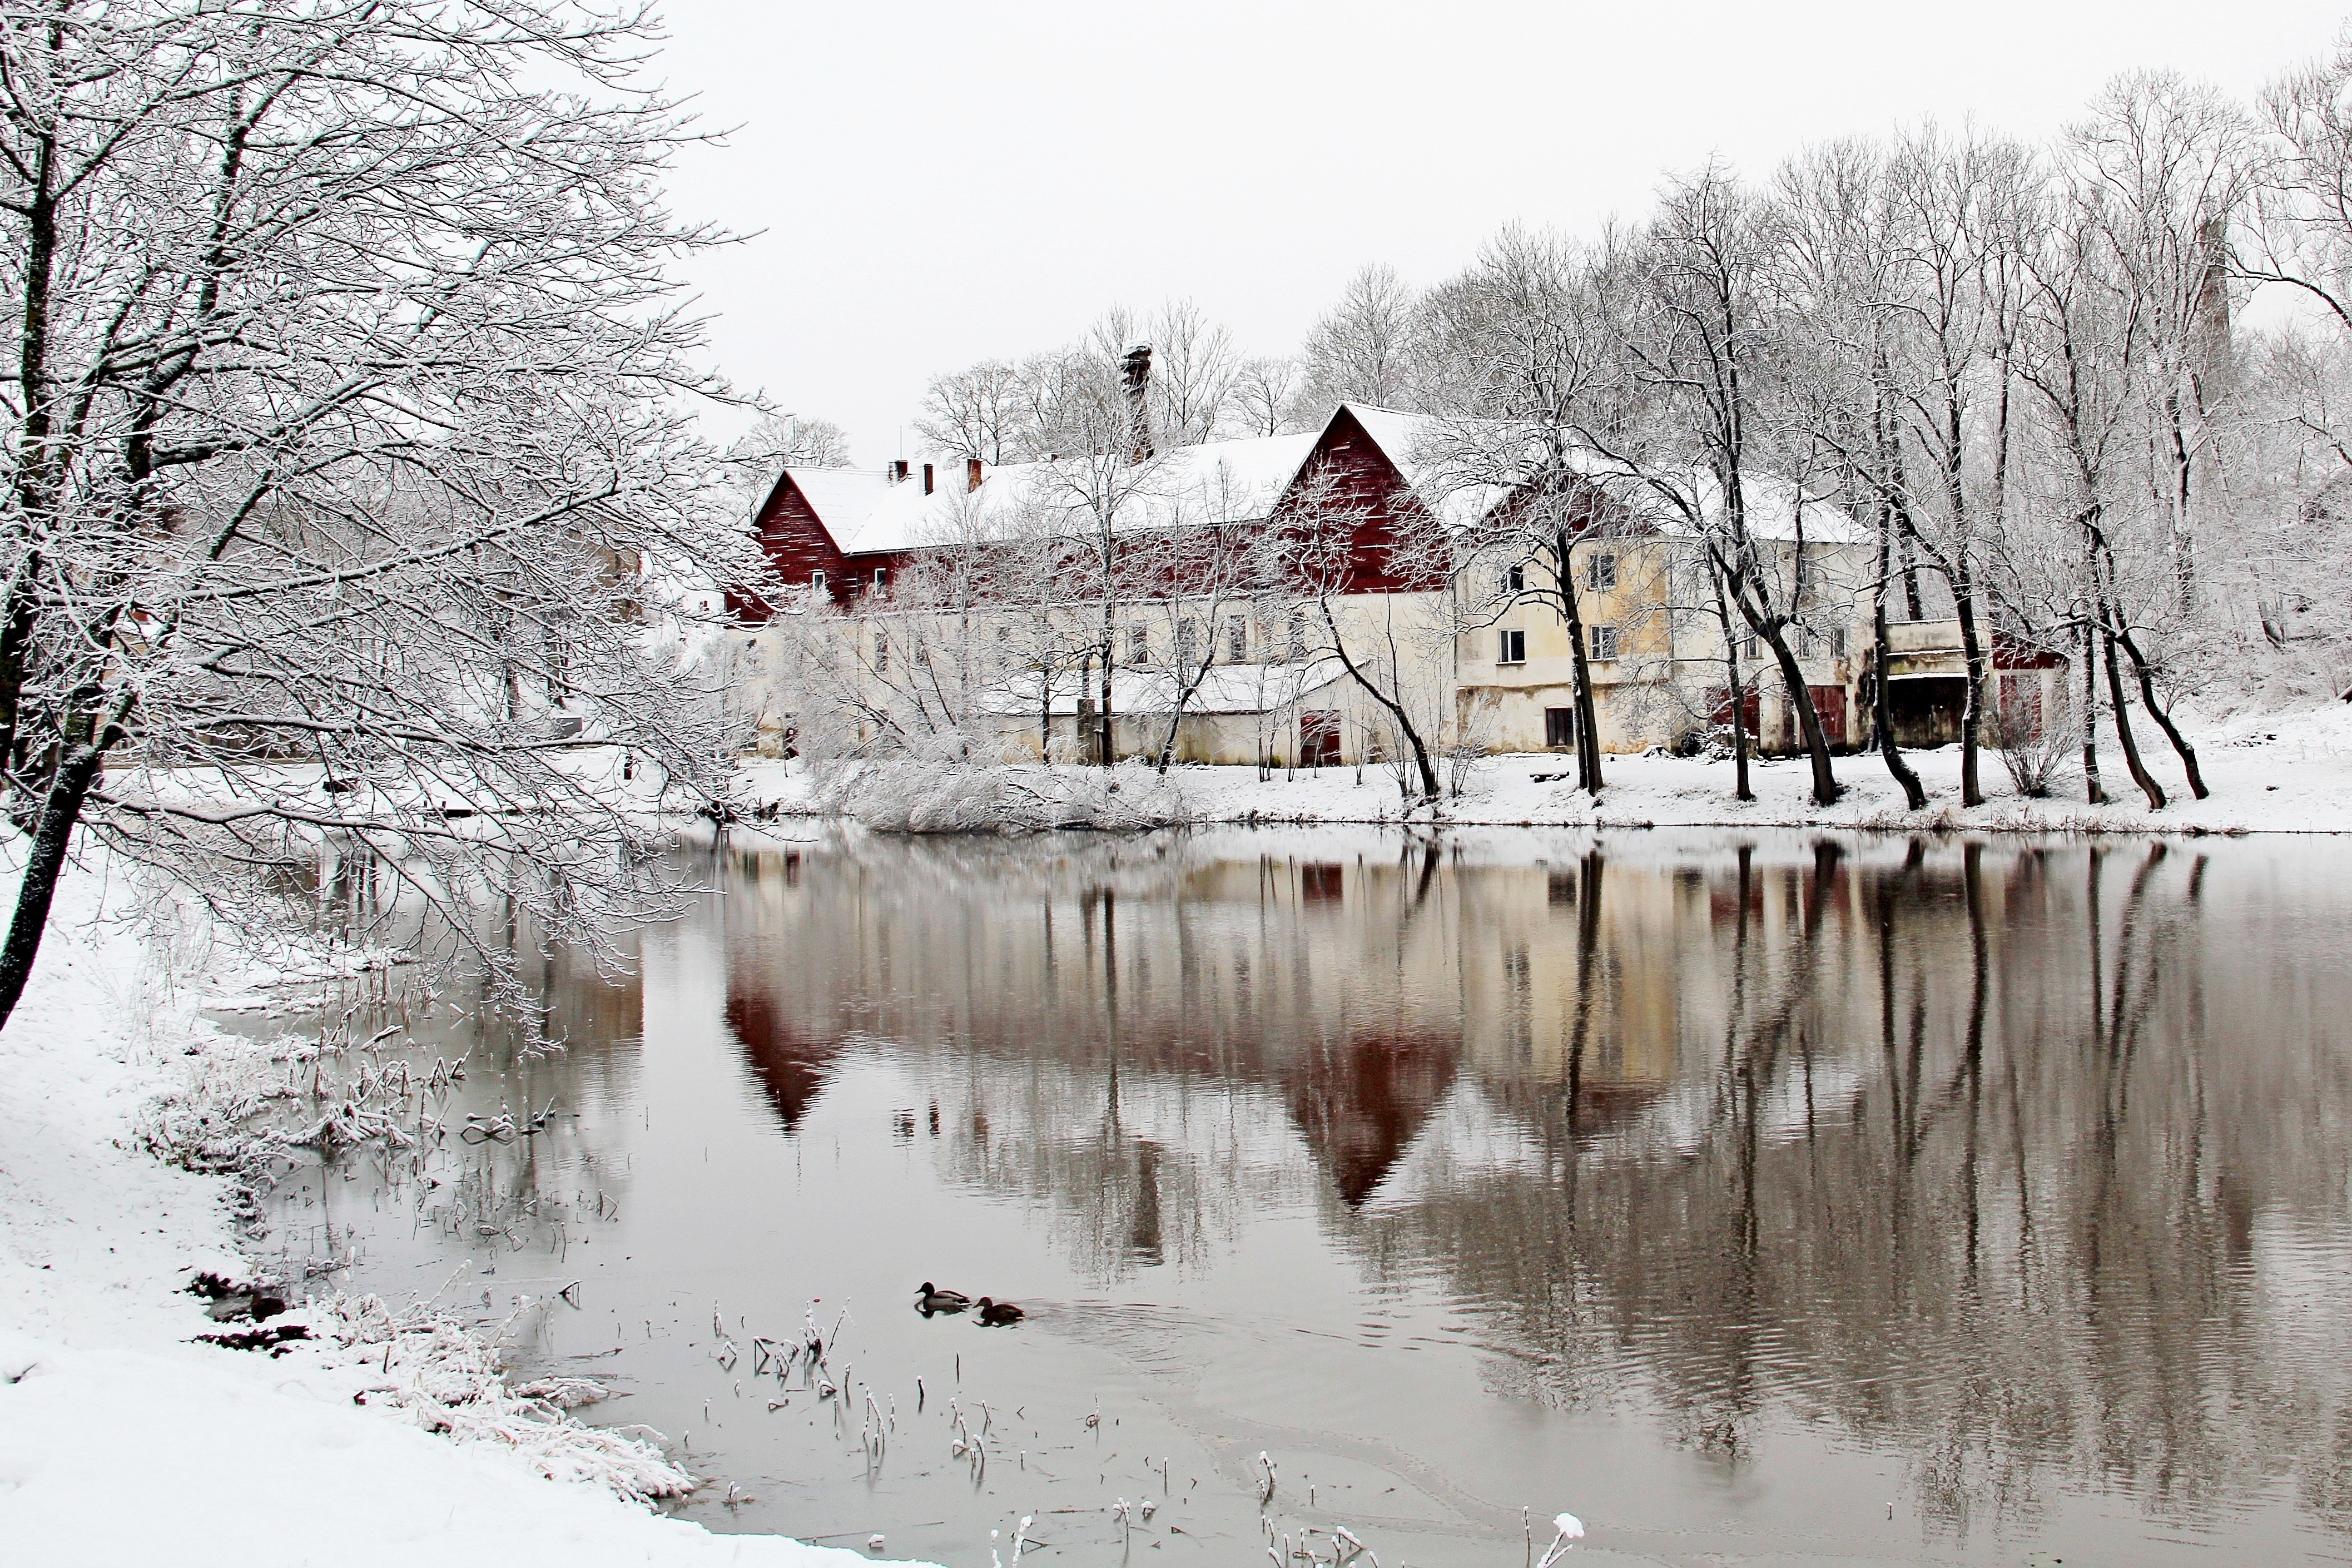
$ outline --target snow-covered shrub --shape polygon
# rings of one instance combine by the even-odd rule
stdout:
[[[1990,705],[1987,714],[1987,737],[1997,751],[2018,795],[2032,798],[2047,797],[2080,742],[2080,730],[2074,721],[2071,704],[2054,703],[2046,712],[2037,713],[2015,704],[1997,701]]]
[[[814,798],[822,809],[850,816],[877,831],[926,834],[992,833],[1013,835],[1070,829],[1137,831],[1182,825],[1192,820],[1192,810],[1179,784],[1138,759],[1110,768],[989,764],[938,760],[841,762],[823,770]]]
[[[697,1478],[662,1455],[659,1433],[586,1426],[568,1414],[570,1408],[604,1397],[604,1388],[585,1379],[553,1378],[516,1385],[507,1380],[497,1346],[452,1316],[418,1306],[395,1313],[375,1296],[339,1294],[310,1304],[305,1313],[321,1357],[361,1374],[358,1402],[397,1411],[423,1427],[461,1442],[489,1442],[511,1448],[551,1479],[586,1481],[638,1501],[685,1494],[699,1484]]]

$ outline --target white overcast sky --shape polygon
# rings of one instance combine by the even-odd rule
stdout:
[[[2281,68],[2329,50],[2345,13],[2338,4],[1974,0],[1974,4],[1463,3],[1421,6],[1181,0],[1155,5],[667,0],[669,43],[657,72],[730,139],[685,159],[672,184],[676,209],[757,237],[690,266],[723,373],[793,411],[844,424],[862,467],[898,456],[929,374],[1068,342],[1108,306],[1190,295],[1252,352],[1287,352],[1361,263],[1383,259],[1420,285],[1463,267],[1484,237],[1513,219],[1580,232],[1643,210],[1663,174],[1719,153],[1757,176],[1807,142],[1933,119],[2042,137],[2067,123],[2107,78],[2132,68],[2174,68],[2249,99]]]

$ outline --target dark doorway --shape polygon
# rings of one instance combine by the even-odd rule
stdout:
[[[1759,691],[1754,684],[1748,684],[1744,687],[1740,707],[1741,726],[1751,738],[1758,736],[1759,717]],[[1728,727],[1732,722],[1732,707],[1727,688],[1716,688],[1709,693],[1709,724]]]
[[[1958,742],[1968,685],[1966,677],[1921,677],[1896,678],[1888,682],[1887,694],[1890,725],[1897,743],[1906,747],[1934,747]]]
[[[1340,764],[1340,721],[1338,712],[1321,710],[1301,713],[1298,765],[1308,767]]]
[[[1847,692],[1843,686],[1809,686],[1809,695],[1829,746],[1844,750],[1849,744]]]

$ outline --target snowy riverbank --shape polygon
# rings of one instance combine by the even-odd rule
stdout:
[[[762,1564],[781,1568],[846,1568],[863,1556],[770,1537],[719,1535],[654,1514],[608,1488],[685,1479],[650,1447],[551,1422],[551,1405],[496,1378],[480,1342],[426,1315],[388,1314],[352,1300],[305,1310],[301,1280],[284,1287],[295,1307],[262,1326],[309,1331],[278,1355],[198,1343],[197,1335],[255,1326],[215,1322],[188,1283],[202,1271],[244,1280],[228,1177],[191,1173],[146,1152],[168,1121],[158,1104],[201,1115],[207,1073],[254,1071],[257,1047],[221,1037],[194,1015],[199,994],[167,977],[200,963],[184,949],[158,963],[145,900],[118,877],[89,868],[70,877],[28,994],[0,1037],[0,1535],[14,1560],[68,1568],[143,1563],[267,1568],[301,1563],[372,1564]]]
[[[1572,756],[1546,754],[1487,758],[1470,771],[1461,797],[1444,800],[1433,820],[1465,826],[1702,826],[2187,833],[2294,832],[2352,833],[2352,706],[2339,704],[2294,713],[2246,715],[2190,732],[2211,795],[2202,802],[2189,798],[2179,763],[2158,733],[2142,735],[2143,755],[2170,800],[2162,811],[2149,812],[2108,736],[2100,755],[2111,803],[2095,808],[2084,803],[2078,773],[2062,776],[2050,798],[2015,795],[1998,753],[1987,752],[1980,765],[1988,803],[1964,811],[1958,805],[1958,747],[1906,753],[1931,795],[1926,810],[1913,813],[1875,752],[1840,757],[1834,765],[1845,795],[1829,808],[1811,803],[1809,767],[1802,758],[1759,760],[1752,765],[1753,802],[1732,799],[1732,763],[1655,755],[1612,756],[1603,763],[1607,787],[1597,803],[1574,787]],[[1202,824],[1391,822],[1401,818],[1401,798],[1395,781],[1383,768],[1329,768],[1258,778],[1255,768],[1186,766],[1171,772],[1192,820]],[[753,762],[739,776],[739,804],[790,815],[819,810],[815,776],[798,763]],[[999,773],[1039,774],[1035,764]],[[1433,813],[1423,807],[1411,819],[1427,824]]]

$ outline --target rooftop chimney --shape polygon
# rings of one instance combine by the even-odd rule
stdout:
[[[922,482],[923,493],[928,496],[934,492],[935,483],[935,465],[926,462],[922,467]]]
[[[982,460],[977,458],[969,458],[967,461],[967,493],[976,491],[982,484]]]
[[[908,477],[909,469],[908,461],[904,459],[894,459],[888,464],[887,472],[889,481],[894,484],[903,481]]]
[[[1154,454],[1147,397],[1152,350],[1147,343],[1133,346],[1121,360],[1122,384],[1129,409],[1129,459],[1138,464],[1150,460]]]

